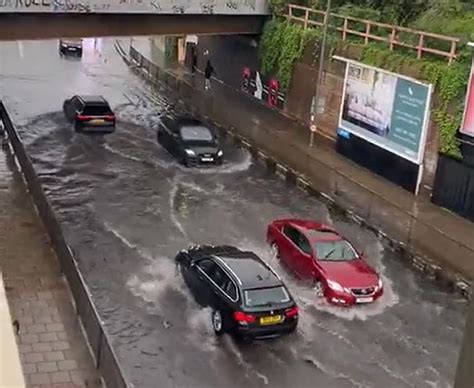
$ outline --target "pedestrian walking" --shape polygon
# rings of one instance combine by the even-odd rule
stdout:
[[[208,59],[206,65],[204,73],[205,73],[205,89],[208,90],[210,89],[211,84],[210,79],[213,74],[217,74],[216,73],[210,61],[210,59]]]
[[[194,75],[196,71],[197,67],[197,56],[195,47],[192,51],[192,60],[191,67],[192,75]]]

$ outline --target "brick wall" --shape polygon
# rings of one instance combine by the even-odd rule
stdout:
[[[318,45],[310,48],[305,53],[302,60],[296,63],[286,101],[285,112],[301,121],[309,123],[311,100],[316,90],[318,66],[317,59]],[[341,106],[345,72],[345,64],[327,57],[325,64],[325,69],[323,75],[321,96],[325,99],[325,111],[318,119],[319,125],[317,129],[330,138],[335,139],[338,125]],[[430,196],[438,159],[438,129],[431,116],[429,124],[424,160],[424,171],[419,194]],[[415,68],[402,69],[404,73],[414,78],[419,78],[419,69]],[[346,57],[357,57],[357,53],[351,52],[345,52]],[[436,106],[436,96],[434,95],[432,101],[432,106]]]

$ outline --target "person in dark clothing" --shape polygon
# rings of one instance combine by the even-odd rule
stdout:
[[[205,77],[205,89],[208,90],[210,89],[210,84],[211,86],[210,80],[211,76],[216,73],[209,59],[207,61],[204,73]]]
[[[192,51],[192,57],[191,70],[193,75],[195,74],[197,67],[197,57],[196,48],[194,47]]]

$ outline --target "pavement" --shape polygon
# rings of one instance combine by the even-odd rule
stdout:
[[[424,197],[416,196],[384,179],[338,154],[334,148],[334,140],[316,134],[314,147],[309,146],[309,129],[277,109],[271,109],[256,99],[222,83],[215,77],[209,99],[204,104],[212,105],[211,118],[219,122],[229,124],[268,153],[275,156],[289,166],[305,175],[317,189],[332,195],[338,201],[384,230],[396,240],[409,245],[417,252],[452,272],[459,274],[466,280],[474,280],[474,225],[469,221],[443,208],[436,206]],[[166,70],[198,90],[204,90],[204,79],[201,71],[194,76],[181,64],[168,65]],[[156,52],[147,40],[143,39],[133,41],[133,46],[146,57],[156,61]]]
[[[71,303],[69,289],[62,276],[55,255],[51,249],[45,232],[29,197],[9,148],[3,149],[0,154],[0,266],[3,273],[6,292],[12,317],[19,325],[17,341],[23,372],[28,387],[53,387],[64,388],[101,386]]]
[[[230,136],[220,136],[225,158],[223,166],[202,169],[184,168],[157,143],[156,133],[160,115],[183,113],[168,89],[151,86],[127,67],[115,50],[113,39],[99,39],[96,51],[93,40],[85,39],[83,59],[79,60],[59,58],[55,41],[1,43],[2,98],[20,134],[77,262],[114,351],[129,382],[137,387],[216,388],[313,386],[316,380],[321,387],[449,387],[453,379],[462,336],[466,302],[460,296],[448,292],[409,266],[373,232],[351,221],[319,199],[276,177],[246,149],[239,146]],[[175,267],[174,260],[177,251],[195,244],[228,244],[254,251],[281,275],[300,307],[300,322],[296,333],[276,340],[242,344],[225,335],[219,338],[214,337],[209,308],[203,308],[196,303]],[[351,309],[335,308],[318,297],[312,286],[299,281],[271,253],[265,241],[265,230],[270,220],[289,216],[317,219],[333,225],[365,252],[368,262],[380,273],[385,285],[385,295],[375,303]],[[101,94],[109,101],[117,116],[116,133],[104,136],[75,133],[61,111],[63,99],[75,93]],[[236,107],[223,110],[222,114],[243,115]]]

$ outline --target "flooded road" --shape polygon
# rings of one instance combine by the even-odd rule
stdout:
[[[0,94],[19,129],[76,256],[127,376],[136,387],[303,387],[374,387],[449,387],[453,379],[464,321],[465,301],[445,292],[409,268],[372,233],[330,211],[323,203],[272,176],[246,151],[223,138],[225,161],[223,167],[201,170],[181,168],[155,141],[159,114],[174,111],[165,94],[155,92],[130,72],[114,50],[113,40],[86,41],[83,61],[60,59],[57,52],[58,41],[0,43]],[[300,306],[300,324],[296,334],[276,340],[237,345],[230,337],[215,338],[210,323],[210,311],[200,308],[191,297],[173,263],[175,253],[191,244],[232,244],[255,251],[281,274]],[[374,304],[346,310],[328,306],[318,299],[313,289],[295,280],[271,255],[265,241],[266,226],[273,219],[289,216],[318,219],[334,225],[354,242],[381,274],[385,285],[385,295]],[[63,99],[77,93],[101,94],[108,99],[118,116],[117,130],[113,135],[95,136],[75,133],[61,112]]]

